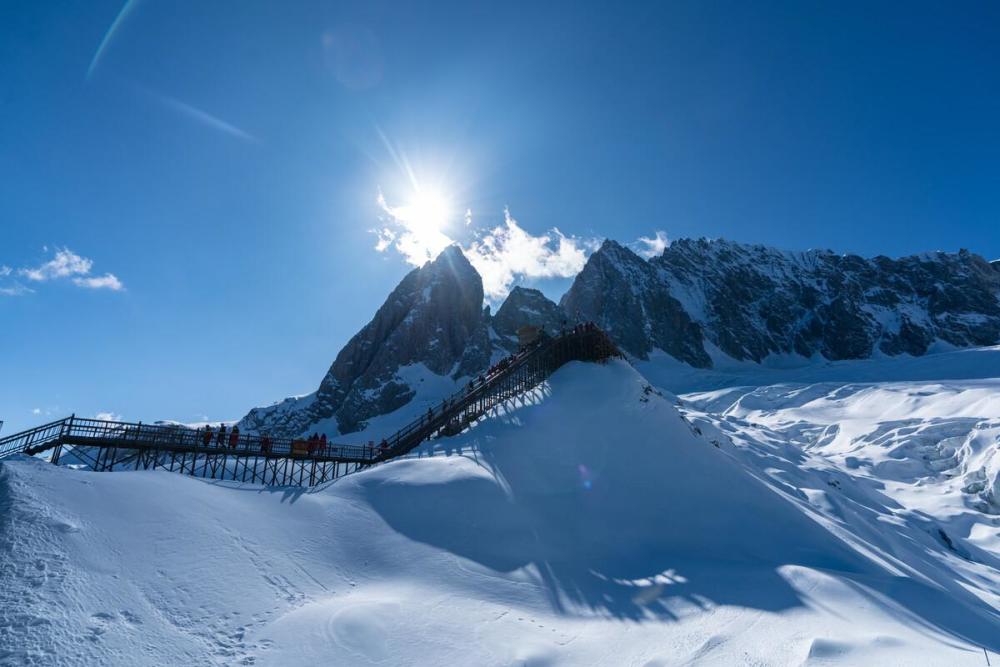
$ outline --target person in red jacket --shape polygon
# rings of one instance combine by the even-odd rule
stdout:
[[[212,439],[212,428],[206,425],[203,432],[202,437],[203,446],[207,447],[210,446]]]
[[[235,450],[238,444],[240,431],[237,425],[234,425],[231,431],[229,438],[229,447]]]

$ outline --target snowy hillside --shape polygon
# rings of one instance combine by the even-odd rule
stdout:
[[[315,489],[268,489],[197,480],[165,472],[87,473],[25,459],[3,462],[0,483],[0,664],[546,665],[803,664],[984,665],[984,648],[1000,660],[1000,536],[996,516],[976,510],[974,493],[961,490],[974,466],[993,466],[998,408],[989,384],[950,385],[937,393],[918,386],[701,393],[680,398],[684,421],[669,393],[662,396],[630,365],[618,361],[604,366],[574,363],[558,371],[547,385],[460,436],[429,443],[414,455]],[[935,427],[942,419],[963,422],[962,475],[923,469],[920,448],[899,449],[907,434]],[[954,422],[947,437],[962,437]]]

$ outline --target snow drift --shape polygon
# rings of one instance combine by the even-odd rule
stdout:
[[[1000,562],[991,552],[973,546],[962,555],[912,522],[895,520],[888,502],[873,510],[873,491],[843,472],[834,487],[825,473],[793,472],[809,462],[799,450],[762,447],[754,454],[687,421],[629,365],[616,362],[603,366],[573,363],[555,373],[548,384],[458,437],[429,443],[411,456],[315,489],[268,489],[198,480],[160,471],[94,474],[25,459],[3,463],[0,592],[0,662],[11,664],[478,664],[783,664],[891,661],[949,665],[983,663],[983,650],[1000,651]],[[706,429],[721,427],[696,417]]]

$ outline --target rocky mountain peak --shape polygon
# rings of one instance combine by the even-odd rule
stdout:
[[[405,407],[416,395],[413,377],[433,374],[447,380],[477,375],[495,359],[517,349],[517,329],[525,323],[556,331],[566,322],[593,321],[606,330],[623,351],[637,359],[647,359],[657,349],[695,367],[711,367],[714,358],[761,362],[773,355],[857,359],[878,353],[922,355],[938,343],[960,347],[998,344],[1000,334],[1000,261],[989,262],[966,249],[956,253],[935,252],[895,259],[879,256],[871,259],[823,250],[792,252],[764,246],[701,238],[674,240],[660,256],[647,260],[609,238],[591,255],[558,306],[537,290],[516,286],[493,317],[483,305],[483,280],[458,246],[447,247],[436,258],[406,275],[369,322],[339,353],[315,393],[249,412],[240,428],[293,436],[312,430],[346,434],[365,428],[369,419]]]
[[[334,420],[339,433],[348,433],[364,428],[366,419],[398,409],[412,399],[415,391],[399,373],[401,368],[422,365],[433,374],[459,376],[476,372],[488,365],[490,352],[488,330],[483,314],[483,287],[481,278],[458,246],[449,246],[436,258],[406,275],[363,329],[356,334],[339,353],[315,393],[293,402],[252,410],[241,423],[241,427],[286,435],[296,435],[325,420]]]
[[[508,351],[514,351],[518,346],[517,331],[521,326],[528,325],[541,327],[550,332],[557,331],[567,323],[567,317],[563,310],[538,290],[516,286],[511,291],[493,318],[491,323],[499,346]]]
[[[625,351],[638,358],[646,358],[655,347],[695,366],[704,367],[711,363],[703,347],[701,331],[659,278],[654,267],[631,250],[608,239],[589,259],[559,304],[572,321],[594,321],[606,331]]]

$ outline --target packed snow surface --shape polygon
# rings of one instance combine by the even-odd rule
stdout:
[[[3,462],[0,484],[0,664],[131,665],[462,665],[889,664],[978,665],[1000,661],[1000,528],[987,487],[995,482],[1000,382],[987,380],[866,385],[806,384],[705,391],[674,398],[622,361],[603,365],[573,363],[556,372],[549,383],[458,437],[431,442],[413,455],[314,489],[259,487],[194,479],[163,471],[89,473],[25,458]]]

